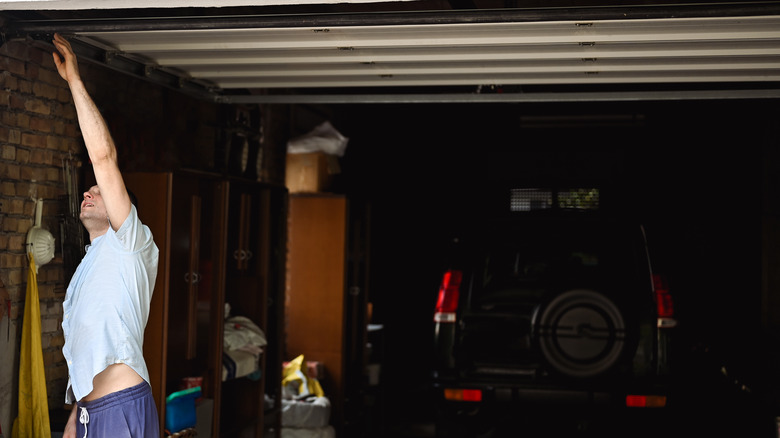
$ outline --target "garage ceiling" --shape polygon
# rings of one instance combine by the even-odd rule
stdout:
[[[8,38],[26,38],[46,46],[55,30],[69,36],[80,57],[218,102],[255,103],[457,101],[635,100],[733,98],[780,98],[780,3],[755,3],[534,8],[486,8],[395,11],[381,6],[380,11],[338,12],[273,12],[255,8],[171,8],[110,10],[3,11],[3,34]]]

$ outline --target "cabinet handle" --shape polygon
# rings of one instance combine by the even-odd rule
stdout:
[[[247,260],[247,259],[251,258],[251,251],[241,250],[237,250],[235,251],[234,252],[234,259],[241,261]]]
[[[184,281],[187,283],[198,284],[201,277],[200,275],[201,274],[188,272],[184,274]]]

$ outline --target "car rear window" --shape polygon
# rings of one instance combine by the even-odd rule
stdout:
[[[493,306],[501,304],[521,303],[527,300],[535,301],[552,289],[556,291],[574,288],[612,289],[636,277],[638,266],[636,233],[611,223],[571,223],[544,222],[522,227],[513,227],[497,232],[493,230],[490,238],[484,241],[473,254],[471,273],[470,304],[474,306]]]

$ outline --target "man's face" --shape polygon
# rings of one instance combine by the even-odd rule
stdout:
[[[108,224],[108,220],[107,211],[98,186],[94,185],[87,191],[83,193],[83,199],[81,205],[80,218],[83,224],[88,227],[91,224]]]

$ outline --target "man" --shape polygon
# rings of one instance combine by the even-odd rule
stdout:
[[[65,402],[74,405],[64,432],[64,437],[159,437],[159,419],[149,383],[149,375],[143,356],[142,342],[158,266],[158,251],[149,228],[141,223],[124,183],[118,166],[116,148],[105,122],[81,80],[75,55],[68,41],[55,33],[53,43],[57,51],[53,53],[54,62],[61,77],[66,80],[71,91],[82,134],[92,165],[97,184],[84,193],[81,205],[80,220],[89,234],[90,242],[85,256],[71,279],[63,305],[64,356],[69,367],[69,379]]]

